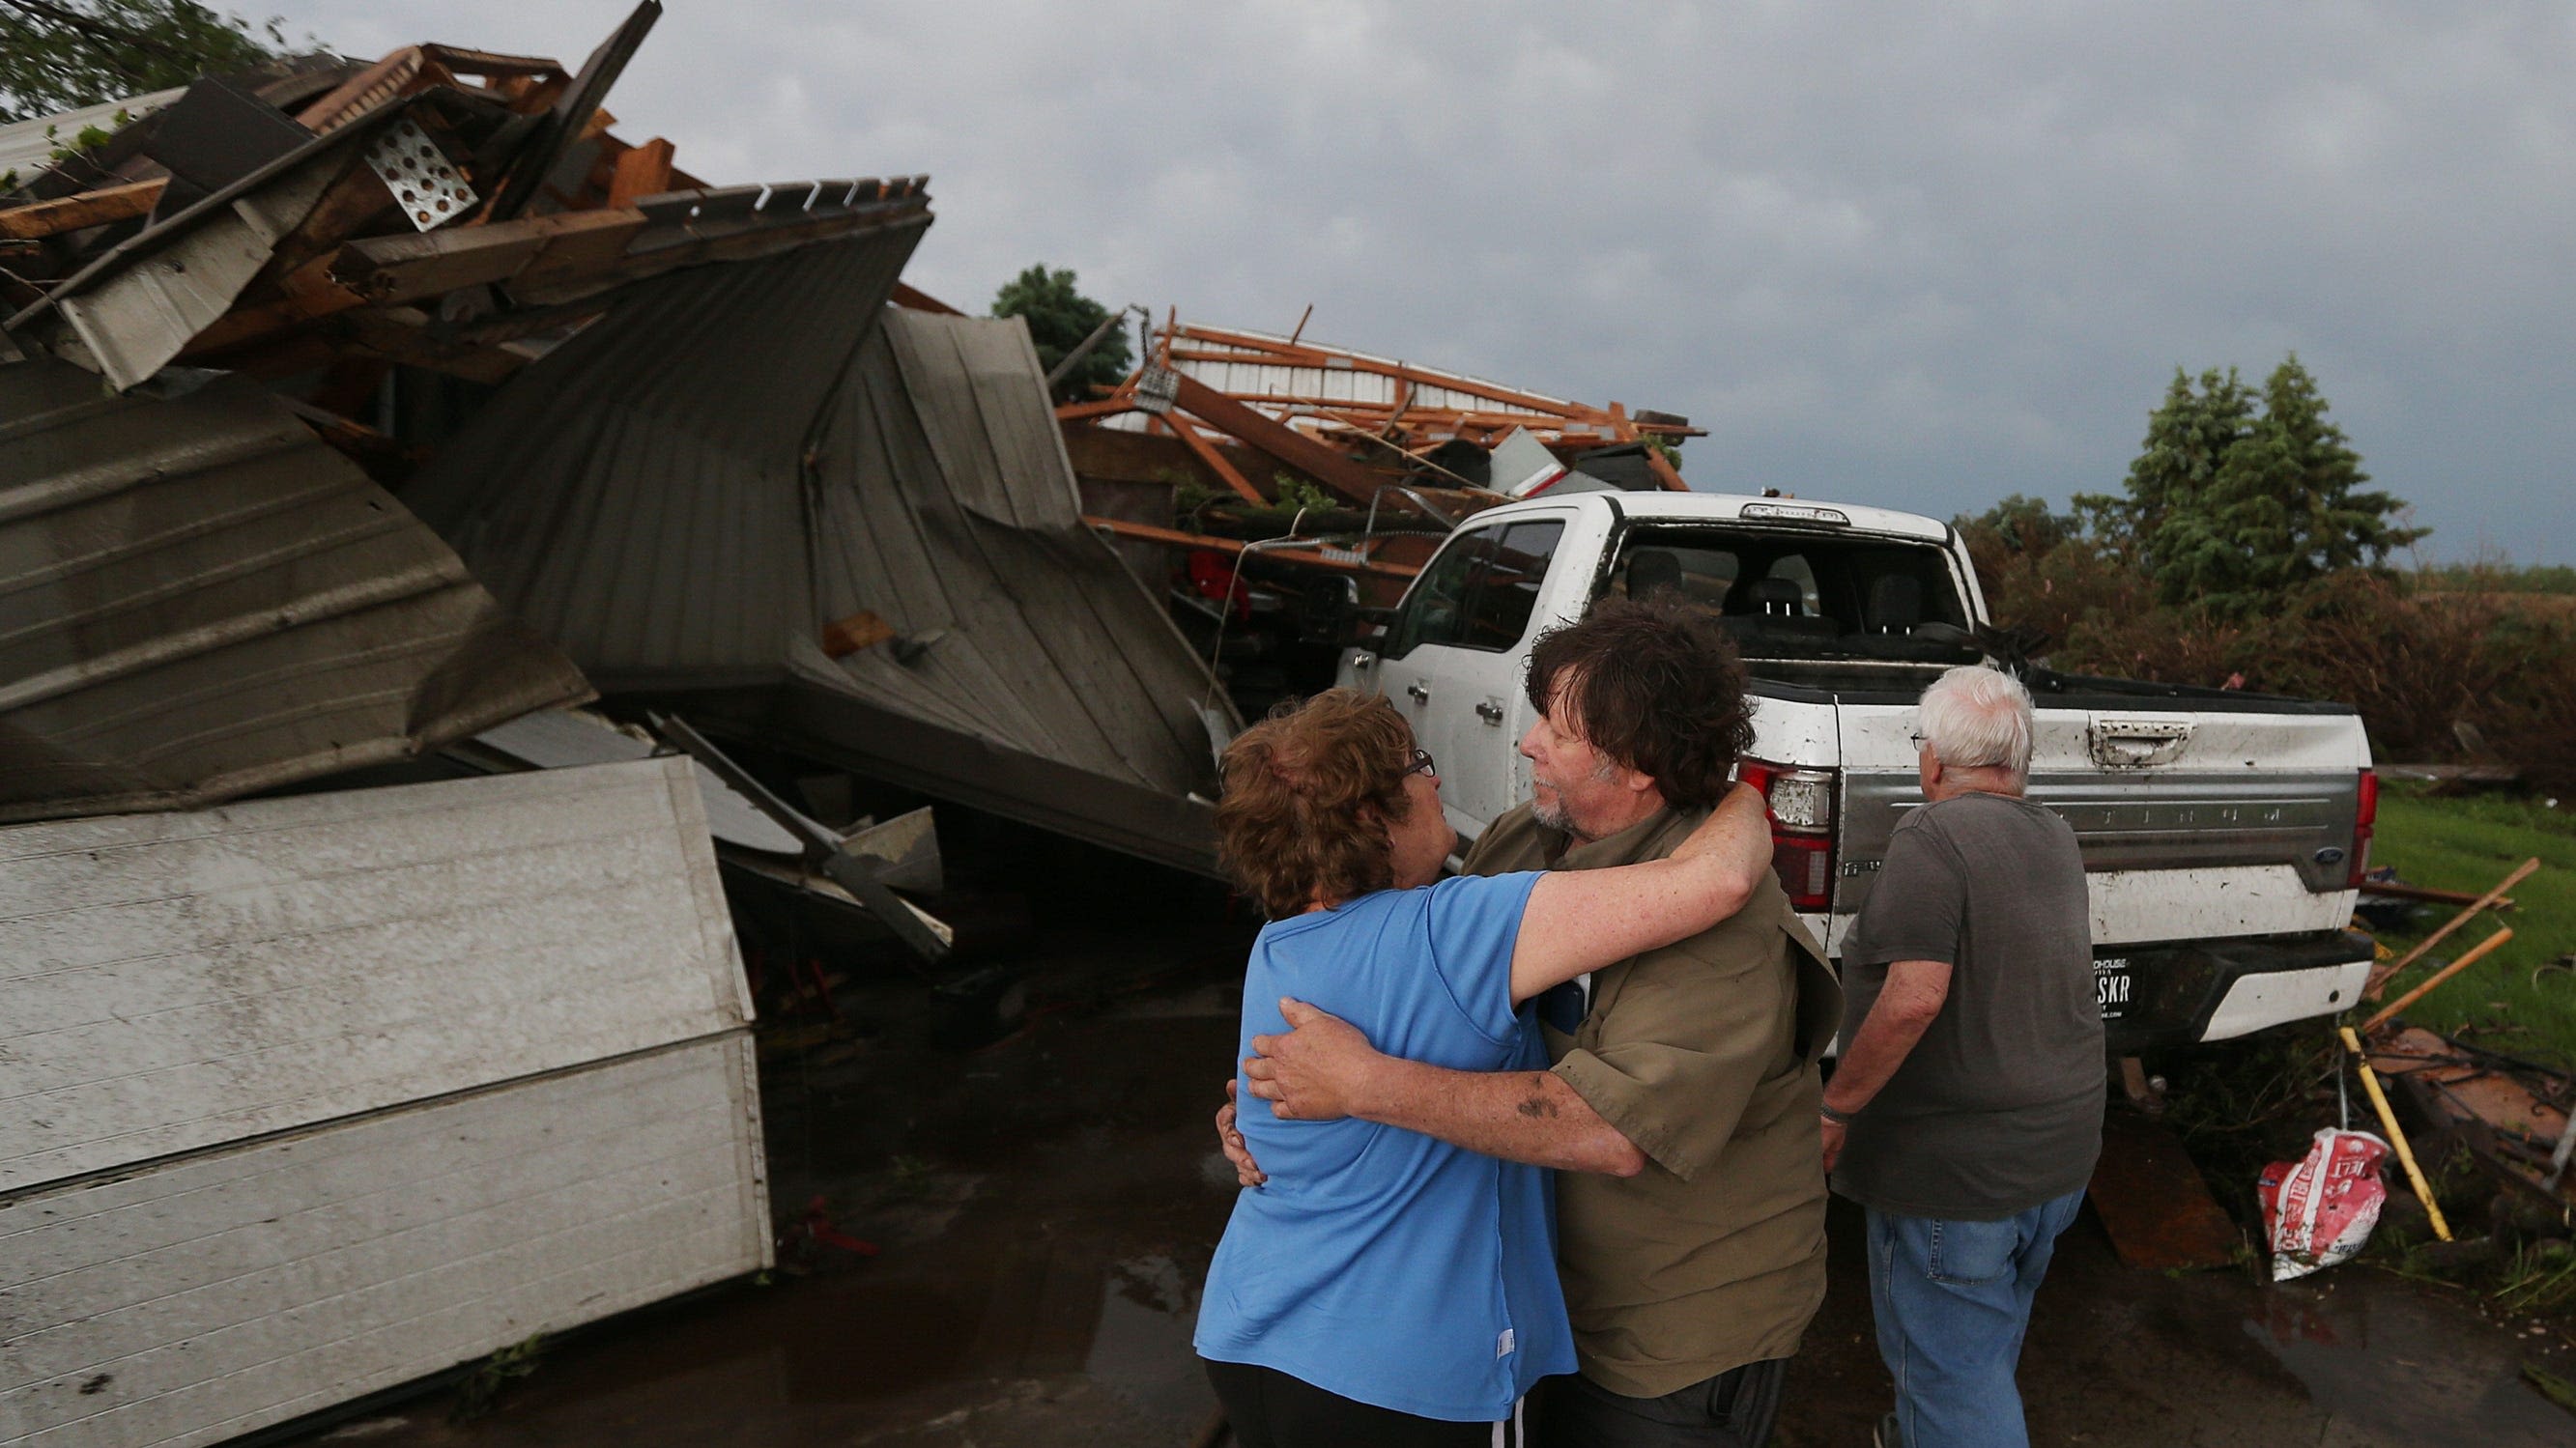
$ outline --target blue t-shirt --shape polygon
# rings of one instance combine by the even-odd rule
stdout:
[[[1556,1270],[1551,1177],[1544,1169],[1475,1154],[1415,1132],[1354,1119],[1326,1122],[1280,1121],[1245,1089],[1239,1125],[1269,1184],[1241,1194],[1210,1269],[1194,1343],[1203,1358],[1270,1367],[1350,1399],[1433,1419],[1473,1422],[1504,1420],[1537,1378],[1575,1370],[1571,1336]],[[1250,1054],[1251,1036],[1285,1031],[1279,998],[1307,1001],[1354,1024],[1381,1052],[1468,1071],[1546,1070],[1546,1053],[1532,1014],[1510,1002],[1510,964],[1526,902],[1539,874],[1452,878],[1427,888],[1386,891],[1265,926],[1249,957],[1238,1057]]]

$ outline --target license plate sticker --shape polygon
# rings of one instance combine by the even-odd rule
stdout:
[[[2100,1014],[2104,1021],[2119,1020],[2125,1013],[2132,999],[2134,980],[2129,959],[2124,957],[2096,959],[2094,970]]]

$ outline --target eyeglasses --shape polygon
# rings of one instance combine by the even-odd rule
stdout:
[[[1417,773],[1436,779],[1437,775],[1436,766],[1432,755],[1424,750],[1417,748],[1412,751],[1410,763],[1405,773],[1409,775]]]
[[[1916,730],[1909,733],[1908,737],[1910,741],[1918,750],[1924,746],[1928,739],[1928,735],[1922,731]]]

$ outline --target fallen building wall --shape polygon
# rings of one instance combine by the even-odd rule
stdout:
[[[113,396],[94,375],[46,357],[0,364],[0,820],[198,805],[430,749],[531,710],[589,697],[588,685],[559,651],[509,620],[448,547],[277,400],[242,378],[219,378],[180,397]]]
[[[1231,734],[1232,711],[1161,609],[1080,519],[1076,487],[1024,326],[885,306],[911,237],[822,242],[794,254],[653,282],[513,381],[403,494],[514,611],[564,647],[607,692],[683,699],[682,712],[939,794],[1150,857],[1206,869],[1210,830],[1191,793],[1213,794],[1212,733]]]
[[[746,993],[690,764],[659,760],[262,801],[209,811],[59,822],[0,831],[0,1098],[0,1240],[14,1269],[0,1295],[0,1443],[131,1445],[209,1443],[451,1366],[512,1343],[766,1265],[769,1241]]]

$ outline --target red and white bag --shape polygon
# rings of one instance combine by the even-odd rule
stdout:
[[[2316,1132],[2310,1152],[2299,1162],[2269,1164],[2258,1179],[2258,1197],[2266,1219],[2274,1281],[2286,1281],[2350,1259],[2366,1242],[2387,1199],[2379,1168],[2391,1149],[2385,1140],[2366,1132],[2327,1128]]]

